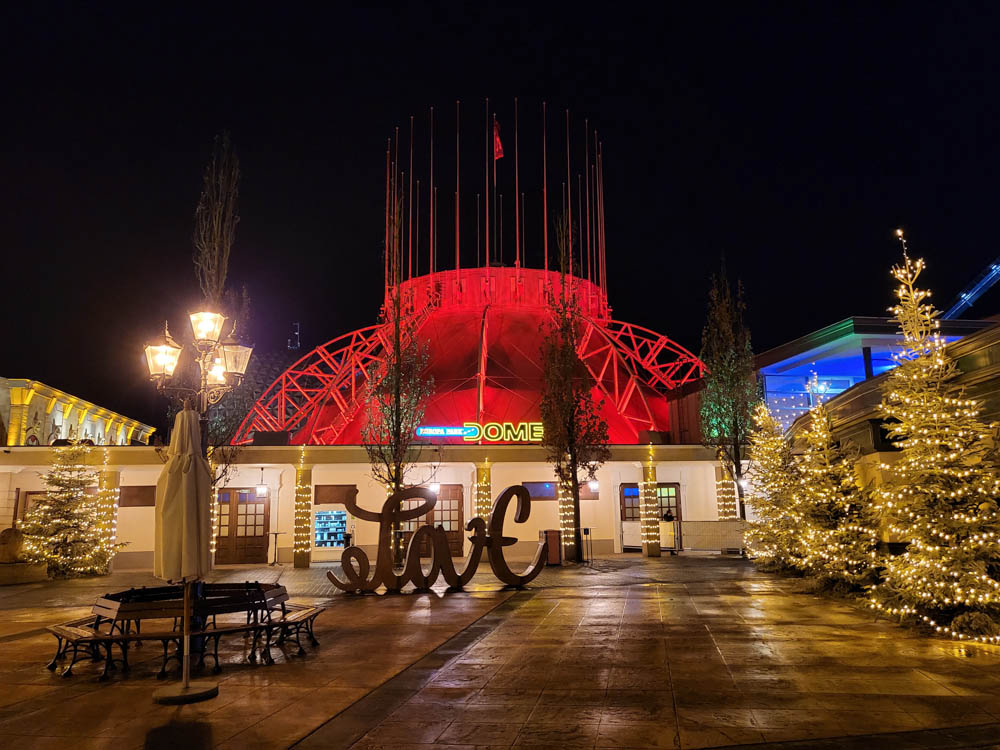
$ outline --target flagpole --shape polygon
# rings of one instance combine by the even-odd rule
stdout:
[[[432,105],[430,108],[430,158],[429,213],[430,217],[429,222],[429,270],[432,281],[436,266],[436,262],[435,253],[436,249],[435,238],[435,206],[436,190],[434,184],[434,109]]]
[[[572,225],[571,173],[570,150],[569,109],[565,109],[566,135],[566,156],[567,178],[566,184],[567,198],[567,250],[569,258],[569,276],[573,277],[573,248]]]
[[[582,220],[582,177],[578,172],[578,193],[577,197],[578,201],[578,220]],[[580,275],[583,276],[584,270],[584,260],[583,256],[584,248],[582,239],[581,237],[580,246]],[[588,311],[591,297],[590,285],[588,283],[587,288],[587,295]],[[589,266],[588,268],[588,276],[589,274]]]
[[[477,268],[482,267],[481,254],[481,243],[480,220],[481,215],[480,212],[480,195],[477,191],[476,197],[477,215],[476,219],[477,233]]]
[[[497,250],[497,215],[496,192],[496,183],[497,179],[496,170],[497,163],[496,154],[496,133],[497,123],[495,111],[492,115],[493,127],[493,156],[492,160],[493,170],[493,183],[492,185],[494,202],[493,227],[494,238],[493,236],[494,253],[496,254]],[[502,264],[502,257],[499,262]]]
[[[385,194],[384,238],[384,298],[387,302],[388,290],[388,269],[389,247],[389,213],[390,191],[390,166],[391,140],[387,140],[387,146],[385,160],[386,173]]]
[[[585,227],[586,235],[587,265],[588,281],[593,282],[592,253],[590,229],[590,200],[589,177],[590,166],[589,165],[589,119],[585,117],[585,163],[584,178],[585,202],[587,207]]]
[[[544,258],[544,268],[547,280],[548,262],[548,231],[547,208],[547,157],[546,144],[547,140],[546,135],[546,102],[543,101],[543,192],[543,236]]]
[[[490,172],[491,142],[492,134],[490,125],[489,106],[488,96],[485,101],[486,143],[486,160],[485,165],[486,171],[484,196],[485,194],[485,262],[487,269],[490,265]]]
[[[419,253],[420,231],[419,223],[420,211],[420,203],[419,199],[420,193],[420,180],[416,179],[416,198],[417,208],[415,213],[416,215],[416,244],[414,257],[416,260],[415,274],[419,277]]]
[[[515,266],[518,270],[518,277],[521,262],[520,257],[520,236],[519,175],[518,134],[518,101],[516,96],[514,99],[514,107],[515,127],[514,131],[515,139],[515,245],[516,250],[515,255]]]
[[[460,173],[459,169],[460,159],[460,101],[456,99],[456,179],[455,202],[455,265],[456,271],[460,270]]]
[[[414,126],[414,118],[411,114],[410,121],[409,162],[409,177],[407,201],[408,203],[408,267],[407,278],[413,278],[413,208],[412,204],[413,196],[413,148]]]

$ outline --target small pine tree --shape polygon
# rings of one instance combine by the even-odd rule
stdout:
[[[86,445],[78,443],[56,449],[55,461],[49,472],[43,475],[47,488],[46,494],[30,508],[21,529],[24,534],[24,554],[27,559],[47,563],[49,576],[55,578],[106,574],[115,551],[123,545],[110,543],[106,535],[102,518],[101,500],[97,495],[87,494],[87,489],[95,484],[95,472],[86,465],[91,448]]]
[[[746,535],[746,543],[750,555],[760,567],[771,569],[797,569],[801,556],[798,536],[802,519],[797,508],[798,473],[789,442],[785,438],[779,422],[770,412],[765,402],[759,402],[754,411],[754,427],[750,434],[750,454],[754,463],[752,471],[754,493],[750,500],[756,519],[750,523]]]
[[[811,410],[811,425],[805,435],[806,449],[798,458],[799,485],[797,489],[798,511],[802,519],[798,566],[828,583],[842,588],[856,590],[873,580],[877,534],[870,523],[868,506],[855,478],[854,465],[857,452],[846,449],[833,440],[831,419],[828,409],[821,403]]]
[[[885,484],[876,492],[877,506],[885,514],[893,534],[909,542],[905,553],[885,560],[884,581],[871,589],[871,606],[888,613],[917,619],[959,637],[996,641],[1000,639],[1000,518],[995,500],[1000,492],[1000,477],[990,443],[990,429],[978,419],[979,403],[966,397],[955,381],[958,371],[938,332],[938,311],[927,300],[931,292],[915,287],[925,263],[906,257],[904,244],[904,263],[893,268],[899,302],[892,310],[904,337],[905,350],[895,357],[899,365],[889,373],[880,408],[891,440],[901,452]]]

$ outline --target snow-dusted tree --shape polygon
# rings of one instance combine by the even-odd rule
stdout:
[[[746,536],[747,549],[759,566],[778,569],[798,568],[800,558],[799,533],[802,519],[797,509],[798,470],[790,446],[777,419],[770,412],[765,402],[760,402],[754,410],[754,426],[750,433],[750,453],[753,464],[751,475],[753,489],[750,503],[757,519],[750,523]]]
[[[876,493],[878,507],[888,519],[892,533],[909,542],[905,553],[885,560],[884,580],[871,590],[872,607],[905,618],[915,618],[959,637],[1000,641],[1000,517],[996,500],[1000,492],[1000,480],[990,439],[990,428],[978,419],[979,403],[966,397],[956,381],[958,370],[938,332],[937,310],[927,301],[931,292],[915,287],[925,263],[907,257],[904,246],[903,264],[893,268],[899,302],[891,309],[904,337],[905,350],[895,357],[899,365],[889,373],[880,408],[891,440],[901,452],[884,485]]]
[[[857,482],[854,467],[857,451],[844,447],[833,439],[831,415],[822,403],[811,409],[811,424],[805,435],[806,448],[798,458],[797,514],[802,519],[799,535],[798,566],[824,581],[852,590],[872,582],[875,571],[875,553],[877,535],[871,520],[871,512],[865,496]]]
[[[114,543],[105,532],[102,516],[101,497],[86,491],[96,483],[95,471],[86,464],[91,446],[79,443],[55,449],[55,461],[49,472],[42,476],[48,491],[30,507],[21,528],[24,535],[23,553],[26,559],[47,563],[49,576],[57,578],[106,574],[115,551],[125,545]]]

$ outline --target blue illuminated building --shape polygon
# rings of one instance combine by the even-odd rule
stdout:
[[[894,366],[893,353],[901,351],[902,338],[895,323],[886,318],[852,317],[757,355],[756,360],[764,396],[769,408],[785,429],[817,403],[825,401],[855,385],[889,370]],[[948,343],[994,324],[989,321],[967,320],[941,320],[941,335]]]

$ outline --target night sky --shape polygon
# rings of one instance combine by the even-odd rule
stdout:
[[[928,261],[926,280],[943,308],[1000,250],[992,239],[1000,158],[997,122],[1000,5],[992,4],[870,4],[698,5],[700,10],[627,11],[620,5],[511,8],[479,3],[414,5],[408,10],[287,11],[272,3],[258,13],[245,7],[39,4],[6,11],[0,30],[4,114],[0,121],[0,244],[5,262],[2,376],[34,378],[160,427],[164,408],[147,381],[140,348],[168,317],[175,335],[186,330],[185,312],[199,301],[191,260],[193,213],[214,134],[229,129],[242,163],[241,214],[229,280],[247,284],[253,300],[253,337],[260,348],[283,347],[293,321],[301,321],[303,350],[376,320],[381,292],[385,139],[413,113],[424,128],[430,104],[440,112],[441,151],[454,150],[454,101],[463,103],[463,158],[478,158],[462,197],[471,206],[482,183],[484,97],[491,97],[510,157],[513,97],[519,97],[522,138],[536,139],[541,100],[548,100],[554,139],[565,106],[598,128],[604,145],[610,298],[616,318],[655,329],[698,351],[709,276],[724,253],[730,273],[744,280],[755,349],[761,351],[851,315],[881,315],[892,300],[887,268],[900,256],[892,230],[906,227],[912,252]],[[527,245],[529,265],[540,264],[540,226],[531,225]],[[540,175],[526,174],[533,146],[522,152],[522,190],[536,191]],[[442,213],[440,257],[453,258],[449,219]],[[454,170],[444,155],[438,184],[451,196]],[[973,309],[981,317],[998,312],[997,290]]]

